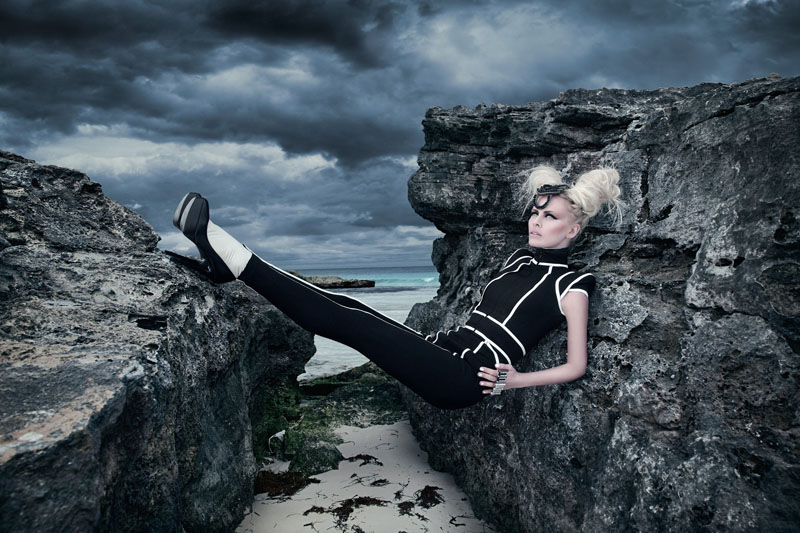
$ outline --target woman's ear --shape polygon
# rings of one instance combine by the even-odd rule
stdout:
[[[572,239],[576,237],[580,232],[581,228],[580,224],[576,223],[570,228],[570,230],[567,235],[567,238]]]

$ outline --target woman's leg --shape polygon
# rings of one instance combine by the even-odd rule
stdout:
[[[466,361],[427,341],[418,333],[359,302],[341,295],[321,290],[275,267],[254,255],[238,278],[266,298],[304,329],[347,345],[357,350],[434,406],[442,408],[462,408],[480,401],[483,397],[477,373]]]
[[[298,281],[311,290],[333,301],[342,306],[363,311],[371,314],[383,321],[390,323],[407,330],[419,336],[420,333],[397,321],[383,314],[361,301],[357,299],[344,294],[325,290],[320,288],[285,271],[253,255],[270,268],[282,274],[287,278],[294,281]],[[240,275],[239,279],[242,279]]]
[[[417,332],[395,321],[353,298],[320,289],[263,261],[226,232],[208,220],[208,202],[197,193],[189,193],[184,197],[174,215],[173,222],[196,245],[208,264],[210,276],[217,281],[231,281],[237,277],[265,297],[302,327],[312,332],[345,344],[357,350],[430,403],[441,408],[460,408],[476,403],[484,397],[478,382],[477,371],[463,359],[427,341]]]

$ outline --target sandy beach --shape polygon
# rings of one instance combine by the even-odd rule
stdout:
[[[464,533],[491,533],[495,530],[473,516],[466,496],[457,486],[452,475],[433,470],[427,463],[427,453],[422,450],[413,436],[408,419],[389,425],[377,425],[364,428],[343,425],[335,431],[345,442],[337,446],[346,460],[340,462],[338,469],[313,476],[315,481],[291,496],[271,497],[266,494],[257,494],[251,511],[236,529],[238,533],[326,531],[383,532],[415,532],[456,531]],[[289,463],[273,463],[269,468],[276,472],[285,471]]]

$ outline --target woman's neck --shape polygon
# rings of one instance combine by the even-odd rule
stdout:
[[[533,247],[534,257],[538,262],[564,264],[568,264],[569,252],[569,247],[559,248],[539,248]]]

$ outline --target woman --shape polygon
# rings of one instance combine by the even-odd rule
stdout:
[[[550,167],[537,167],[530,172],[523,191],[530,214],[528,225],[530,249],[516,250],[486,287],[482,299],[465,324],[455,330],[425,336],[389,318],[353,298],[320,289],[260,259],[209,219],[208,201],[195,193],[187,193],[176,210],[172,221],[197,247],[206,261],[209,275],[215,282],[241,280],[270,301],[303,328],[356,349],[431,404],[439,408],[454,409],[473,405],[489,394],[498,394],[504,389],[569,382],[584,375],[587,359],[588,299],[594,287],[594,277],[567,269],[568,247],[604,205],[620,219],[619,176],[614,169],[598,169],[582,175],[572,187],[563,184],[559,173]],[[545,370],[520,374],[512,367],[549,331],[565,320],[567,324],[568,351],[566,364]]]

